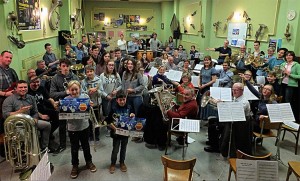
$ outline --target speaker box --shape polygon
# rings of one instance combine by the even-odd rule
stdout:
[[[59,45],[65,45],[67,43],[69,42],[63,37],[63,34],[67,34],[67,35],[71,36],[71,31],[67,30],[60,30],[62,31],[58,31],[58,37]]]
[[[174,30],[173,33],[173,39],[180,39],[180,34],[181,34],[179,30]]]

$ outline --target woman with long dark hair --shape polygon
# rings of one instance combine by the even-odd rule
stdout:
[[[98,76],[102,74],[105,70],[107,63],[110,59],[110,53],[108,52],[104,52],[102,55],[102,56],[99,62],[98,61],[96,67],[96,71],[95,72],[97,76],[98,74]]]

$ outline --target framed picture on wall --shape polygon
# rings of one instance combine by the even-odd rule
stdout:
[[[40,18],[41,13],[40,0],[32,1],[21,1],[17,0],[16,3],[16,8],[18,19],[18,25],[17,25],[19,30],[37,30],[41,29],[41,16]]]
[[[164,30],[164,23],[161,23],[161,29]]]
[[[94,16],[94,20],[99,20],[99,14],[94,14],[93,18]]]
[[[104,21],[105,17],[105,13],[100,12],[99,15],[99,21]]]

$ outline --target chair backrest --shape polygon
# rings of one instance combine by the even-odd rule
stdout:
[[[236,153],[238,159],[242,159],[255,160],[270,160],[272,153],[268,153],[267,155],[261,156],[255,156],[249,155],[239,150],[237,150]]]
[[[188,170],[190,171],[189,175],[189,179],[188,180],[190,181],[192,177],[193,169],[196,162],[196,158],[195,158],[188,160],[175,160],[168,158],[164,156],[161,156],[161,160],[164,166],[164,178],[167,179],[168,177],[168,167],[169,169],[178,170]]]
[[[277,122],[275,123],[271,123],[269,118],[268,117],[264,117],[260,122],[260,128],[265,129],[274,129],[279,130],[281,126],[281,123]]]

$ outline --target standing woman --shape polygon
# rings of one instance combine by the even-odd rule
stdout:
[[[168,42],[168,48],[169,46],[171,50],[174,49],[175,45],[174,46],[174,41],[172,36],[170,36]]]
[[[215,82],[217,78],[217,72],[215,68],[213,67],[212,63],[211,56],[205,56],[204,59],[204,68],[203,66],[200,72],[198,84],[200,95],[199,93],[198,99],[199,105],[200,105],[201,105],[201,101],[202,96],[206,91],[210,90],[210,88]],[[201,119],[207,119],[206,116],[208,116],[203,113],[205,112],[204,110],[202,114],[201,111],[201,106],[200,106],[199,107],[200,120]]]
[[[142,95],[144,89],[144,85],[143,76],[138,72],[136,64],[136,63],[137,62],[130,58],[130,59],[127,60],[127,67],[123,74],[122,79],[122,90],[126,93],[127,97],[127,103],[134,108],[135,114],[137,115],[139,109],[143,102]]]
[[[98,76],[102,74],[105,70],[107,63],[110,59],[110,53],[108,52],[104,52],[99,62],[97,62],[95,74],[96,72],[96,76],[97,74]]]
[[[77,64],[82,63],[82,58],[86,56],[86,54],[84,52],[84,48],[82,43],[81,41],[77,43],[77,46],[72,46],[72,48],[75,52],[76,53],[76,57],[77,61],[76,62]]]
[[[281,83],[283,100],[287,103],[290,103],[295,117],[298,122],[299,119],[298,117],[299,111],[296,110],[299,106],[299,102],[297,98],[298,82],[300,78],[300,65],[298,62],[294,61],[296,57],[294,52],[292,51],[287,51],[286,56],[286,62],[285,62],[281,64],[281,68],[283,71],[284,75]]]
[[[118,91],[121,90],[121,80],[120,76],[117,72],[115,68],[114,60],[112,58],[107,64],[105,71],[100,75],[100,94],[102,98],[102,106],[103,116],[108,116],[112,101]]]

